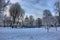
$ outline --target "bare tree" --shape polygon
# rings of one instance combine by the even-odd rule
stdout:
[[[29,22],[30,20],[29,24],[30,22],[30,27],[34,27],[33,26],[34,19],[32,15],[30,16],[29,17]]]
[[[50,11],[51,10],[47,10],[47,9],[43,11],[43,19],[42,24],[46,26],[47,30],[48,31],[49,31],[50,21],[49,20],[51,19],[49,19],[52,15]]]
[[[0,0],[0,22],[2,22],[3,21],[4,23],[4,15],[3,14],[6,9],[6,8],[8,5],[10,1],[8,0],[7,1],[6,3],[6,0]]]
[[[60,1],[58,0],[57,0],[54,5],[55,7],[55,12],[59,14],[59,16],[57,18],[59,22],[60,25]]]
[[[10,13],[10,15],[13,19],[13,24],[15,24],[16,17],[17,18],[19,18],[17,17],[22,16],[23,11],[24,12],[21,7],[19,3],[14,3],[16,4],[12,4],[9,11]]]
[[[55,5],[55,9],[59,14],[60,17],[60,1],[56,1],[54,5]]]
[[[39,18],[37,18],[36,20],[36,24],[39,28],[42,24],[42,20]]]
[[[24,25],[25,27],[29,27],[29,18],[30,17],[26,16],[24,21]]]

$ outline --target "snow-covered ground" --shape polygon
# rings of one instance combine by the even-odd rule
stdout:
[[[48,31],[44,28],[12,28],[14,29],[10,28],[8,28],[4,27],[6,28],[0,27],[0,40],[60,40],[60,28],[59,26],[57,32],[55,28],[50,28],[49,32],[46,32]]]

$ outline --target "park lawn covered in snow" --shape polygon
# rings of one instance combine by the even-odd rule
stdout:
[[[52,29],[51,27],[48,33],[47,30],[44,28],[14,28],[4,27],[6,28],[0,27],[0,40],[60,40],[60,28],[59,26],[57,32],[56,29],[53,27]]]

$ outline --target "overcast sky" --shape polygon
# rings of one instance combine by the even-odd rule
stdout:
[[[25,10],[25,14],[29,16],[30,15],[32,15],[37,18],[38,17],[42,18],[43,14],[42,16],[43,12],[43,10],[48,9],[52,12],[53,16],[54,14],[54,6],[55,0],[10,0],[12,4],[13,3],[19,2],[19,3],[24,10]]]

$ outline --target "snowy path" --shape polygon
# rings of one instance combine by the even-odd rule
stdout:
[[[24,28],[26,29],[22,28],[16,28],[18,29],[14,28],[13,29],[11,28],[0,28],[0,40],[60,40],[60,29],[59,27],[57,32],[55,29],[56,28],[52,28],[51,27],[50,32],[45,32],[47,31],[43,28]]]

